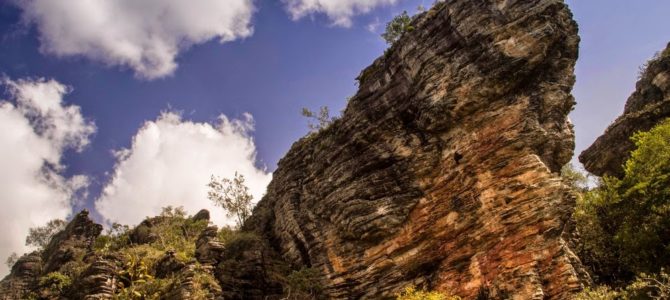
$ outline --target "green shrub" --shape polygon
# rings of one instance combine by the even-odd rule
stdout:
[[[645,274],[640,274],[633,283],[626,287],[626,292],[628,299],[670,299],[670,275],[662,271],[660,273],[651,275]]]
[[[670,265],[670,120],[666,120],[649,131],[635,134],[632,139],[637,146],[624,166],[624,175],[621,179],[609,177],[604,177],[598,187],[588,192],[578,201],[575,216],[578,230],[582,234],[581,253],[588,264],[592,265],[597,274],[606,281],[630,280],[637,273],[657,273],[662,268]]]
[[[39,282],[40,288],[46,288],[51,294],[55,295],[59,295],[65,290],[71,286],[72,282],[71,278],[64,274],[57,272],[52,272],[40,278]]]
[[[453,296],[438,292],[432,291],[419,290],[412,286],[404,288],[404,291],[396,295],[396,300],[460,300],[461,298],[457,296]]]
[[[604,285],[586,289],[575,297],[576,300],[614,300],[637,299],[651,299],[655,300],[670,299],[670,275],[662,271],[660,273],[649,275],[643,273],[638,276],[632,283],[625,287],[620,289],[614,289],[608,286]]]
[[[297,271],[292,271],[287,277],[287,283],[290,289],[290,293],[293,297],[302,298],[312,298],[316,297],[322,293],[323,287],[320,281],[321,275],[318,269],[314,268],[304,268]]]
[[[384,40],[390,45],[394,44],[398,40],[407,32],[410,32],[414,30],[413,26],[410,25],[412,18],[408,15],[407,11],[403,11],[403,13],[399,15],[394,17],[391,21],[386,24],[385,32],[381,35]]]

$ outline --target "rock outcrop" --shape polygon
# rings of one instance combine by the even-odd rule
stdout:
[[[267,193],[244,228],[258,232],[293,266],[318,268],[328,296],[334,299],[382,298],[391,296],[407,285],[418,285],[472,299],[486,294],[495,299],[567,299],[582,288],[575,269],[580,264],[561,237],[574,201],[556,173],[573,156],[574,134],[567,116],[575,102],[570,92],[575,79],[573,72],[578,53],[577,27],[564,1],[548,0],[449,0],[412,20],[413,28],[359,76],[360,87],[341,118],[328,127],[297,141],[279,164]]]
[[[0,292],[11,300],[40,292],[40,279],[50,271],[72,274],[73,284],[57,296],[73,299],[109,299],[137,287],[166,299],[280,299],[290,293],[290,270],[316,272],[326,297],[333,299],[388,299],[409,284],[458,295],[466,299],[568,299],[582,288],[579,262],[562,238],[575,201],[557,173],[572,157],[575,137],[567,117],[573,106],[572,89],[579,42],[577,27],[567,6],[561,0],[449,0],[414,18],[409,31],[359,76],[360,89],[352,99],[342,117],[333,124],[296,142],[279,164],[267,192],[244,227],[247,232],[230,234],[208,225],[209,213],[205,210],[190,218],[168,211],[143,223],[119,236],[106,236],[116,246],[100,245],[93,249],[101,228],[82,213],[41,252],[24,256],[0,284]],[[170,283],[157,292],[141,278],[154,278],[152,284]],[[182,252],[167,247],[171,240]]]
[[[96,237],[101,233],[102,226],[94,223],[89,219],[87,211],[82,211],[74,217],[65,229],[55,235],[43,251],[30,253],[21,257],[13,267],[11,273],[0,282],[0,299],[23,299],[38,296],[48,299],[49,292],[39,285],[40,277],[53,272],[67,270],[77,263],[81,263]]]
[[[636,90],[628,99],[623,113],[589,148],[582,152],[579,158],[586,170],[598,176],[609,175],[619,177],[623,175],[623,165],[628,158],[635,145],[630,139],[637,131],[648,131],[657,124],[670,116],[670,44],[669,46],[648,63],[636,86]]]
[[[31,253],[20,258],[13,266],[10,274],[0,282],[0,299],[5,300],[23,299],[28,298],[30,291],[37,289],[38,282],[37,279],[41,272],[42,266],[42,261],[40,255],[36,253]]]

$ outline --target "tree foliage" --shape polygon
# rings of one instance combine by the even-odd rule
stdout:
[[[604,281],[626,280],[640,273],[656,273],[662,268],[670,265],[670,121],[666,120],[649,131],[635,134],[632,138],[636,148],[624,166],[624,176],[620,178],[604,177],[598,187],[586,193],[578,203],[575,215],[578,229],[582,236],[581,250],[586,260]]]
[[[309,119],[308,126],[311,132],[316,132],[329,126],[334,122],[336,118],[330,116],[329,108],[326,106],[321,106],[318,112],[314,112],[307,108],[303,108],[301,114],[305,117]]]
[[[36,247],[41,250],[45,248],[51,240],[53,236],[64,229],[67,224],[65,220],[59,219],[50,220],[46,225],[32,228],[29,229],[29,234],[26,238],[26,245]]]
[[[452,296],[442,293],[434,291],[430,291],[420,290],[412,286],[410,286],[405,288],[402,292],[396,295],[396,300],[460,300],[461,298],[457,296]]]
[[[385,28],[385,32],[381,34],[382,38],[390,45],[394,44],[398,40],[407,32],[410,32],[414,30],[414,27],[409,24],[411,24],[412,18],[408,15],[407,11],[403,11],[400,15],[396,16],[390,21],[387,24]]]
[[[13,252],[6,260],[5,265],[6,263],[7,267],[11,269],[16,263],[18,261],[19,257],[17,253],[15,252]]]
[[[572,163],[568,163],[562,167],[561,172],[561,176],[564,182],[574,190],[580,192],[584,192],[588,190],[588,176],[576,168]]]
[[[245,180],[244,176],[236,172],[234,178],[230,179],[226,178],[218,178],[212,175],[210,182],[208,185],[210,189],[208,193],[208,198],[216,204],[214,205],[221,206],[226,212],[228,217],[235,217],[237,227],[240,228],[246,220],[251,214],[253,197],[250,193],[248,188],[245,184]]]
[[[287,277],[287,283],[289,287],[289,299],[315,299],[323,292],[323,287],[320,281],[321,274],[317,268],[304,268],[297,271],[292,271]]]

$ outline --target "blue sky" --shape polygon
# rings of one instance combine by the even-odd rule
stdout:
[[[54,172],[65,182],[80,174],[86,177],[86,195],[69,190],[63,196],[84,195],[74,203],[75,209],[90,208],[98,220],[134,221],[138,216],[149,215],[161,205],[207,202],[188,198],[203,192],[204,184],[193,187],[173,187],[195,176],[206,182],[211,174],[206,166],[189,170],[187,159],[173,168],[171,164],[179,154],[200,159],[195,165],[202,164],[203,157],[213,157],[223,161],[212,165],[222,169],[218,176],[229,176],[234,167],[244,169],[259,194],[278,161],[296,140],[307,133],[306,121],[300,114],[301,107],[316,108],[328,105],[334,113],[343,108],[347,97],[355,93],[355,77],[387,47],[379,36],[385,22],[402,10],[415,11],[418,5],[433,2],[417,0],[321,0],[322,7],[300,7],[301,0],[272,1],[264,0],[254,1],[252,10],[245,10],[248,0],[234,0],[236,17],[247,16],[245,29],[229,25],[235,35],[226,43],[219,43],[222,34],[192,35],[194,26],[169,24],[165,27],[185,31],[178,41],[192,40],[174,56],[178,67],[170,72],[138,72],[145,62],[124,62],[125,54],[113,54],[116,45],[95,49],[105,43],[89,35],[87,24],[73,25],[73,32],[49,32],[60,19],[51,15],[61,13],[66,18],[70,12],[56,7],[61,1],[30,0],[22,3],[48,3],[43,6],[17,5],[12,1],[0,2],[0,74],[20,88],[19,80],[52,79],[72,90],[61,95],[64,105],[78,105],[82,116],[95,125],[95,133],[86,137],[88,143],[80,152],[59,144],[59,169]],[[580,26],[581,43],[574,94],[578,104],[571,116],[577,132],[577,154],[586,147],[622,112],[625,101],[634,88],[639,66],[670,42],[670,2],[663,0],[569,0],[570,5]],[[56,213],[29,217],[23,224],[34,226],[45,218],[64,215],[62,209]],[[21,243],[8,238],[0,241],[0,257]],[[0,97],[20,109],[17,93],[6,90]],[[58,42],[71,39],[89,47],[73,50]],[[95,202],[99,197],[110,203],[103,214],[97,212]],[[128,178],[150,178],[151,182],[127,185]],[[0,203],[24,201],[0,193]],[[34,207],[16,205],[16,209],[40,209],[44,203],[37,201]],[[203,146],[201,138],[189,138],[189,131],[202,138],[215,137]],[[182,141],[185,148],[172,151],[173,140]],[[102,197],[101,192],[107,185],[114,196]],[[246,113],[253,116],[254,129],[250,131]],[[227,146],[236,141],[251,144],[247,147]],[[206,18],[185,19],[206,25]],[[121,207],[136,212],[132,218],[123,212]],[[25,212],[9,210],[4,218]],[[141,29],[125,28],[131,33],[141,33]],[[160,149],[160,155],[150,151],[154,145]],[[347,5],[354,7],[343,12],[339,7]],[[227,123],[219,121],[222,114],[227,117]],[[172,204],[172,194],[181,197]],[[182,176],[167,178],[162,173]],[[123,28],[124,22],[111,22]],[[168,190],[161,195],[156,189]],[[26,151],[18,146],[13,151]]]

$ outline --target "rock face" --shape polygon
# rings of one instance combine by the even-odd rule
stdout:
[[[419,285],[473,299],[482,294],[497,299],[567,299],[582,288],[574,269],[580,265],[561,237],[574,202],[556,173],[573,155],[574,135],[567,117],[575,102],[570,92],[574,82],[573,71],[578,52],[577,26],[564,2],[553,0],[448,0],[413,20],[413,29],[359,75],[360,88],[341,118],[328,127],[295,143],[279,164],[267,193],[244,228],[261,233],[290,264],[320,269],[327,295],[333,299],[381,298],[391,296],[407,285]]]
[[[35,253],[31,253],[20,258],[13,266],[10,274],[0,282],[0,299],[4,300],[21,299],[27,298],[29,292],[37,287],[37,279],[41,271],[42,265],[41,257]]]
[[[599,176],[610,175],[619,177],[623,175],[623,165],[634,148],[634,144],[630,139],[633,134],[639,131],[647,131],[666,118],[670,117],[670,44],[666,49],[648,63],[636,86],[636,90],[627,101],[624,112],[590,147],[581,153],[579,159],[588,171]]]
[[[81,261],[90,248],[92,243],[102,230],[102,226],[94,223],[89,219],[87,211],[82,211],[67,225],[65,229],[54,236],[42,252],[36,252],[25,255],[14,265],[10,274],[0,282],[0,299],[25,299],[32,295],[37,295],[43,298],[49,298],[49,292],[38,285],[39,277],[49,273],[64,270]]]

